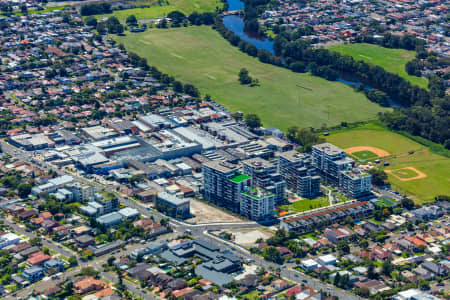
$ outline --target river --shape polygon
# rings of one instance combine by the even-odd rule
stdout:
[[[246,31],[244,29],[244,21],[242,16],[236,15],[231,15],[223,17],[223,22],[226,28],[231,31],[242,39],[254,45],[258,49],[265,49],[274,54],[273,41],[266,37],[262,36],[257,33]],[[243,9],[245,5],[242,1],[238,0],[227,0],[228,6],[230,11],[239,10]]]
[[[273,54],[274,54],[274,50],[273,41],[266,37],[259,35],[258,33],[246,31],[244,29],[244,20],[242,16],[236,15],[230,15],[228,16],[224,16],[223,19],[224,26],[242,39],[254,45],[258,50],[263,49],[267,50]],[[353,87],[354,87],[361,83],[355,78],[347,75],[341,74],[337,81]],[[244,2],[239,0],[227,0],[228,6],[228,11],[243,10],[245,6]],[[400,105],[390,98],[388,100],[390,106],[395,106],[399,107]],[[365,89],[369,90],[373,88],[365,84]]]

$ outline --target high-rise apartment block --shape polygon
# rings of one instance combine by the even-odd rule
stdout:
[[[286,181],[288,188],[292,190],[303,197],[312,198],[320,193],[320,177],[316,175],[316,170],[312,164],[312,160],[310,155],[293,150],[287,152],[281,153],[279,157],[279,164],[278,166],[279,172]]]
[[[229,209],[234,212],[239,213],[240,209],[240,195],[247,187],[251,186],[251,177],[246,175],[240,174],[238,166],[230,163],[224,162],[212,161],[203,164],[204,198],[209,201],[215,204]]]
[[[263,188],[274,195],[275,203],[280,203],[284,201],[285,197],[285,193],[286,183],[282,176],[278,172],[276,161],[270,161],[257,157],[255,158],[247,159],[242,162],[243,166],[243,173],[251,177],[252,181],[252,186],[257,187]]]
[[[345,151],[338,147],[329,143],[322,143],[312,147],[313,165],[318,169],[321,174],[328,182],[337,186],[345,194],[353,198],[362,198],[370,194],[371,186],[371,175],[357,168],[354,168],[354,160],[346,156]]]
[[[361,198],[370,194],[371,188],[371,175],[367,173],[362,171],[358,168],[353,168],[349,167],[347,170],[341,171],[339,181],[339,186],[342,192],[352,198]]]
[[[275,197],[272,193],[264,189],[260,188],[253,188],[249,189],[241,194],[240,213],[244,216],[252,220],[257,221],[262,220],[269,218],[273,216]]]

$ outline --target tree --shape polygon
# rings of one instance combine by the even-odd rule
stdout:
[[[306,71],[306,67],[304,63],[302,62],[294,62],[289,65],[289,69],[290,69],[294,72],[300,73],[304,73]]]
[[[186,18],[186,17],[182,12],[178,11],[172,11],[166,16],[171,19],[174,24],[178,24],[183,22]]]
[[[358,296],[359,295],[364,298],[368,298],[370,296],[370,292],[368,288],[366,287],[361,287],[358,292]]]
[[[257,128],[262,126],[261,120],[260,119],[258,115],[254,114],[248,114],[246,115],[245,116],[245,122],[248,127],[253,130]]]
[[[120,24],[119,20],[114,16],[110,17],[109,17],[106,22],[106,26],[109,33],[114,34],[119,34],[123,33],[124,29],[122,24]]]
[[[307,152],[311,150],[312,145],[324,142],[325,141],[324,139],[320,137],[309,128],[304,128],[302,129],[298,130],[294,141],[301,145],[302,145],[302,151]]]
[[[70,256],[68,259],[68,261],[71,267],[79,265],[78,264],[78,262],[76,257],[74,256]]]
[[[239,73],[238,76],[240,84],[245,85],[250,84],[252,82],[252,78],[249,75],[248,69],[242,68]]]
[[[85,24],[88,26],[96,27],[98,22],[96,18],[92,16],[87,16],[85,20]]]
[[[183,84],[179,81],[174,81],[173,84],[173,88],[175,92],[179,93],[183,93]]]
[[[135,15],[131,15],[127,17],[126,20],[126,24],[129,26],[135,26],[139,23],[138,22],[135,16]]]
[[[385,276],[390,276],[391,272],[393,271],[393,267],[390,261],[388,260],[387,260],[383,262],[382,267],[382,274],[387,275]]]
[[[267,247],[264,249],[263,256],[266,260],[274,262],[280,264],[283,262],[283,259],[279,250],[276,248],[272,246],[268,247]]]
[[[93,256],[93,251],[89,249],[86,249],[81,252],[81,256],[85,259],[91,259]]]
[[[83,267],[80,272],[80,274],[84,276],[88,276],[97,277],[99,274],[99,272],[92,267]]]
[[[184,87],[184,92],[189,95],[193,97],[199,97],[200,95],[200,94],[197,88],[191,84],[185,84]]]
[[[369,279],[375,279],[379,276],[378,275],[375,271],[375,266],[372,261],[370,261],[368,267],[367,275]]]
[[[414,202],[413,200],[406,197],[404,197],[401,201],[401,206],[406,209],[409,210],[413,208],[414,208]]]
[[[369,245],[368,241],[364,239],[362,239],[361,241],[360,239],[359,245],[362,249],[366,249]]]
[[[342,254],[348,254],[350,252],[350,248],[348,244],[346,243],[348,242],[343,241],[339,241],[338,245],[337,246],[338,251]]]
[[[29,241],[32,246],[41,246],[42,244],[41,239],[37,237],[35,238],[31,238]]]
[[[30,194],[32,187],[29,183],[21,183],[20,185],[19,183],[17,190],[18,188],[18,193],[19,197],[24,198],[25,198]]]
[[[292,141],[294,140],[299,129],[297,126],[292,126],[287,129],[287,138]]]
[[[377,186],[381,186],[385,185],[388,177],[384,170],[382,170],[377,168],[373,168],[368,171],[371,176],[372,185],[373,184]]]
[[[22,14],[24,14],[24,15],[28,13],[28,9],[26,5],[27,4],[22,4],[21,6],[20,4],[20,9]]]

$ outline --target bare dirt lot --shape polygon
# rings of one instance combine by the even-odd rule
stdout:
[[[263,240],[270,238],[273,234],[271,231],[258,228],[247,228],[243,229],[233,229],[227,230],[225,231],[231,233],[234,237],[234,242],[242,246],[247,247],[252,247],[256,245],[256,241],[260,238],[265,239]]]
[[[198,200],[191,199],[190,206],[191,213],[194,217],[185,221],[196,223],[201,223],[224,222],[228,223],[233,222],[242,222],[247,220],[242,219],[217,208],[216,208]]]

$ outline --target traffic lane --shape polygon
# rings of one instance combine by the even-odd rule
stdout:
[[[18,233],[22,235],[24,235],[31,239],[39,237],[41,240],[42,246],[44,246],[64,256],[69,257],[75,254],[69,251],[64,249],[63,247],[59,245],[55,245],[54,242],[49,242],[46,238],[40,237],[35,234],[32,232],[27,231],[22,227],[4,218],[0,218],[4,221],[4,223],[10,227]]]

